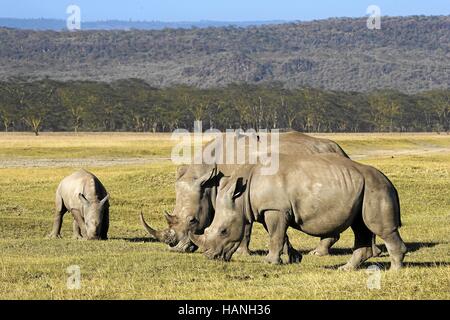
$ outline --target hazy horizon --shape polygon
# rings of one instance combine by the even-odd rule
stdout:
[[[366,10],[369,5],[376,5],[380,7],[382,16],[440,15],[450,15],[449,0],[430,0],[425,2],[417,0],[401,0],[393,2],[386,0],[354,0],[337,3],[331,0],[324,0],[313,3],[295,0],[249,0],[245,1],[237,0],[218,1],[200,0],[183,1],[171,0],[163,1],[151,0],[147,1],[137,0],[120,1],[116,0],[100,0],[95,2],[87,0],[70,1],[64,0],[44,0],[37,3],[31,0],[17,0],[12,3],[4,4],[0,11],[0,17],[14,19],[52,19],[63,20],[67,18],[66,9],[68,5],[75,4],[81,8],[81,20],[87,22],[119,20],[119,21],[168,22],[212,21],[223,22],[268,21],[308,21],[339,17],[357,18],[367,16]]]
[[[80,20],[84,23],[112,22],[129,22],[140,23],[138,22],[147,23],[157,22],[164,23],[184,23],[211,22],[224,23],[228,22],[233,23],[242,23],[259,22],[257,23],[266,22],[277,22],[282,23],[297,22],[308,22],[316,20],[341,19],[358,19],[367,18],[364,16],[359,17],[345,16],[336,16],[334,17],[329,17],[316,19],[306,20],[283,20],[279,19],[261,20],[213,20],[209,19],[193,20],[146,20],[124,19],[110,19],[88,20]],[[21,18],[5,16],[0,16],[0,19],[28,20],[46,20],[65,21],[65,19],[59,18],[38,17],[32,18]],[[450,14],[439,14],[434,15],[416,14],[410,15],[396,15],[381,15],[384,17],[401,17],[424,16],[450,16]]]

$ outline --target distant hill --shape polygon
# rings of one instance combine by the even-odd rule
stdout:
[[[182,28],[186,29],[193,28],[224,27],[229,26],[243,27],[286,23],[286,21],[279,20],[265,21],[208,21],[210,20],[192,21],[164,22],[162,21],[139,21],[108,20],[104,21],[93,21],[81,22],[82,29],[87,30],[129,30],[133,29],[146,30],[161,30],[167,28]],[[67,29],[65,20],[59,19],[47,19],[43,18],[39,19],[0,18],[0,27],[30,30],[45,30],[62,31]]]
[[[36,31],[0,28],[0,79],[21,75],[42,78],[47,76],[59,80],[90,80],[111,81],[124,78],[136,78],[146,80],[151,86],[162,87],[177,84],[186,84],[201,87],[214,87],[236,82],[245,82],[253,84],[279,82],[288,88],[307,86],[331,90],[364,91],[387,88],[412,93],[430,89],[449,88],[450,80],[450,16],[413,16],[409,17],[382,17],[381,30],[368,30],[365,19],[338,18],[308,22],[267,25],[248,27],[215,27],[186,29],[142,30],[87,30],[75,32]]]

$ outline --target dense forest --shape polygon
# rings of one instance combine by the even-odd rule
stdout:
[[[317,21],[247,27],[217,27],[182,29],[146,30],[84,30],[77,32],[35,31],[0,28],[0,79],[5,80],[12,76],[34,76],[42,80],[47,76],[60,81],[84,80],[110,82],[121,79],[136,78],[143,79],[151,86],[161,88],[184,85],[206,88],[223,87],[238,82],[253,84],[268,84],[279,81],[285,89],[294,89],[305,86],[330,90],[368,92],[380,89],[391,89],[411,94],[434,89],[448,89],[450,81],[450,16],[411,16],[407,17],[382,17],[381,30],[369,30],[366,25],[366,19],[337,18]],[[169,89],[157,92],[173,92]]]
[[[448,131],[450,126],[450,90],[435,90],[412,94],[389,90],[380,90],[364,93],[321,90],[305,87],[294,89],[287,89],[280,83],[257,85],[241,83],[231,84],[225,87],[204,89],[182,85],[165,88],[154,88],[142,80],[132,79],[109,82],[77,81],[62,82],[49,79],[37,80],[13,78],[8,81],[0,82],[0,128],[5,131],[20,131],[31,130],[37,134],[41,131],[133,131],[142,132],[171,131],[178,128],[192,129],[195,120],[202,120],[204,129],[215,128],[222,130],[230,128],[293,129],[306,132],[407,131]]]

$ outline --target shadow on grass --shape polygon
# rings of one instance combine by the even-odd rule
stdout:
[[[331,249],[331,255],[343,255],[352,254],[352,250],[350,249],[341,248]],[[265,256],[270,252],[267,250],[263,250],[260,249],[256,250],[251,250],[251,255],[260,256]],[[297,249],[297,251],[303,255],[308,255],[311,250],[302,250]]]
[[[420,250],[424,248],[431,248],[441,244],[443,244],[444,243],[434,242],[409,242],[405,243],[408,250],[408,252],[415,252]],[[384,250],[386,250],[385,248]]]
[[[405,243],[409,253],[415,252],[420,250],[424,248],[431,248],[438,245],[443,244],[438,242],[408,242]],[[330,248],[330,255],[335,256],[347,255],[351,255],[353,252],[351,248]],[[264,256],[268,254],[268,250],[251,250],[251,255]],[[385,246],[386,245],[379,244],[376,246],[382,251],[379,257],[384,257],[389,255]],[[313,248],[309,249],[303,249],[297,250],[303,255],[308,255]]]
[[[438,245],[439,245],[443,243],[435,242],[407,242],[405,244],[409,253],[415,252],[420,250],[424,248],[431,248]],[[353,251],[352,250],[351,248],[331,248],[330,251],[330,255],[334,255],[338,256],[343,255],[351,255]],[[387,249],[386,249],[385,245],[379,244],[377,244],[377,246],[382,252],[380,256],[382,257],[388,255]],[[303,254],[308,254],[310,250],[301,250],[299,251]]]
[[[155,243],[160,242],[155,239],[147,237],[113,237],[115,238],[110,238],[110,240],[122,240],[130,242],[148,242]]]
[[[252,255],[257,256],[266,256],[268,254],[268,250],[251,250],[251,255],[254,256]]]
[[[450,262],[440,261],[436,261],[434,262],[404,262],[404,267],[409,268],[431,268],[446,267],[450,266]],[[367,269],[369,267],[374,265],[378,266],[381,270],[388,270],[390,266],[390,262],[373,262],[367,261],[362,264],[358,269],[361,270]],[[332,270],[336,270],[341,266],[344,264],[338,264],[340,265],[324,266],[322,267],[325,269]]]

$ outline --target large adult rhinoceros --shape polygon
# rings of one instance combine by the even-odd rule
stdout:
[[[210,224],[214,216],[215,201],[219,182],[223,175],[228,176],[240,165],[221,165],[196,164],[178,166],[175,186],[176,192],[176,204],[172,214],[165,214],[169,227],[161,231],[156,231],[147,224],[141,214],[141,222],[150,235],[160,241],[167,243],[172,250],[182,252],[193,252],[198,248],[190,241],[187,231],[191,230],[195,233],[202,233]],[[279,153],[300,155],[304,154],[333,153],[344,157],[348,157],[339,145],[330,140],[312,137],[298,132],[279,133]],[[311,254],[327,255],[330,247],[339,239],[339,235],[323,238],[318,247]],[[246,226],[246,235],[238,251],[242,253],[249,253],[248,247],[252,224]],[[249,136],[236,136],[235,139],[258,139],[258,136],[251,135]],[[378,255],[379,249],[374,246],[374,250]],[[295,260],[296,254],[291,258]],[[210,141],[205,148],[212,143]],[[250,141],[246,140],[248,146]]]
[[[373,256],[372,241],[374,233],[384,240],[390,256],[392,269],[400,269],[406,249],[398,230],[401,225],[399,201],[397,191],[388,178],[375,168],[357,163],[349,159],[330,154],[317,154],[304,156],[280,155],[280,168],[274,176],[261,174],[263,165],[258,164],[239,169],[229,178],[223,179],[219,188],[216,204],[216,212],[213,222],[202,235],[189,234],[191,239],[197,246],[202,247],[207,257],[228,261],[240,245],[245,233],[245,225],[255,221],[261,222],[270,235],[269,252],[266,259],[269,263],[280,264],[281,260],[280,256],[286,241],[286,231],[290,226],[312,236],[325,237],[338,234],[351,227],[355,236],[354,250],[351,258],[341,269],[348,270],[355,269],[366,260]]]

